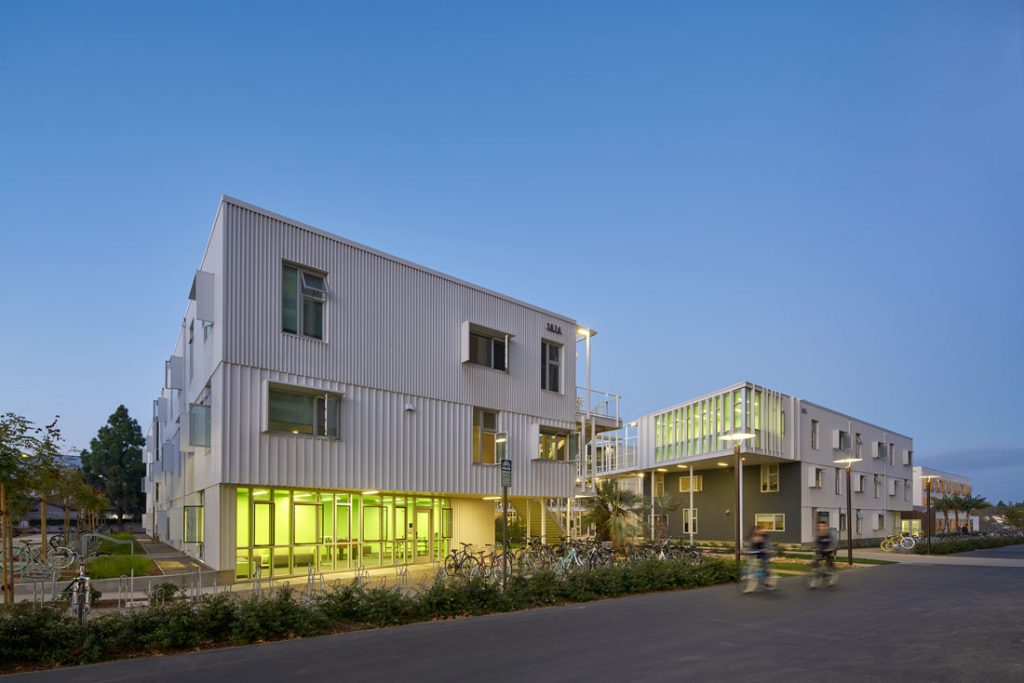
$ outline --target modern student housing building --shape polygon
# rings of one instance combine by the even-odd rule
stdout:
[[[557,537],[568,527],[576,485],[580,430],[595,434],[620,427],[614,396],[599,410],[576,393],[576,346],[590,350],[591,333],[571,318],[490,291],[225,196],[220,203],[204,255],[191,284],[187,306],[148,433],[145,523],[149,532],[237,578],[305,573],[308,567],[332,571],[438,560],[459,542],[482,544],[494,542],[495,497],[501,493],[499,461],[512,460],[514,509],[538,533]]]
[[[916,465],[913,469],[913,511],[903,515],[903,530],[909,533],[919,534],[927,531],[927,515],[929,497],[932,505],[933,527],[935,533],[956,533],[966,526],[968,530],[975,531],[980,528],[980,519],[978,515],[970,515],[966,510],[943,510],[942,502],[950,496],[971,496],[971,489],[970,477]]]
[[[627,425],[628,437],[609,434],[600,437],[592,475],[597,479],[611,478],[651,500],[651,494],[670,493],[680,507],[657,518],[658,510],[650,506],[651,527],[666,526],[670,537],[686,537],[692,532],[697,540],[727,540],[734,539],[736,474],[733,443],[719,437],[741,431],[755,436],[741,443],[741,491],[739,511],[744,536],[754,527],[768,529],[777,542],[808,543],[819,520],[846,535],[847,524],[852,524],[854,539],[876,538],[900,531],[902,514],[913,509],[913,443],[910,437],[769,388],[746,381],[638,418]],[[847,519],[845,465],[836,461],[853,457],[862,459],[851,466],[853,521]]]

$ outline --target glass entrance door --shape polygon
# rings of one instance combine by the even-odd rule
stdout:
[[[415,544],[414,542],[415,551],[414,562],[418,563],[431,561],[432,553],[433,535],[433,521],[432,508],[427,508],[417,507],[415,510]]]

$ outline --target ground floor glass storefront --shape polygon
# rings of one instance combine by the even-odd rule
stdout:
[[[248,487],[238,487],[236,493],[236,578],[251,578],[258,566],[262,577],[305,574],[311,566],[316,571],[340,571],[443,560],[448,551],[452,534],[452,511],[449,499],[426,495],[401,495]]]

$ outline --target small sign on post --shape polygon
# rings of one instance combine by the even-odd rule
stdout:
[[[509,459],[501,459],[502,510],[502,545],[503,549],[501,561],[502,563],[502,589],[504,592],[507,588],[507,578],[509,562],[508,509],[508,492],[511,485],[512,477],[512,461]]]

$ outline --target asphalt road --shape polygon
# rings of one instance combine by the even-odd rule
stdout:
[[[974,557],[1000,559],[1011,559],[1024,560],[1024,544],[984,550],[973,551],[960,555],[964,557]]]
[[[489,681],[676,681],[686,679],[721,681],[1024,681],[1024,571],[1018,568],[896,565],[846,571],[837,587],[811,592],[799,577],[782,580],[777,592],[740,596],[732,586],[654,594],[561,607],[156,658],[148,658],[16,676],[13,681],[173,681],[179,683],[247,681]]]

